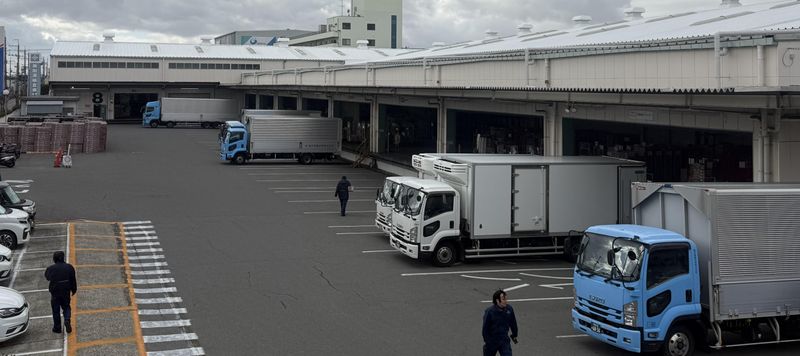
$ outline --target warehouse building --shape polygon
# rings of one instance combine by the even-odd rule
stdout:
[[[790,164],[800,156],[800,102],[797,97],[800,71],[800,1],[773,1],[742,5],[738,0],[725,0],[716,8],[650,18],[639,8],[630,9],[619,21],[593,24],[588,16],[577,16],[572,27],[560,29],[536,29],[522,24],[515,35],[502,35],[489,31],[483,39],[414,50],[355,48],[282,48],[280,54],[259,52],[270,47],[224,46],[161,45],[124,45],[137,51],[107,52],[88,68],[86,63],[95,50],[92,43],[56,45],[52,57],[55,95],[72,95],[91,86],[82,97],[90,99],[98,92],[117,103],[135,95],[229,97],[240,99],[245,107],[315,109],[344,119],[343,142],[353,160],[367,154],[382,169],[410,165],[410,154],[421,152],[472,152],[562,155],[606,155],[646,161],[650,178],[659,181],[800,181],[800,167]],[[114,72],[108,63],[124,58],[126,70]],[[96,110],[99,104],[83,101]],[[250,58],[247,47],[258,53]]]

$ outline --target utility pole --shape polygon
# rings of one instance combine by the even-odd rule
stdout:
[[[16,80],[15,90],[16,94],[15,95],[17,99],[15,100],[19,100],[20,86],[20,46],[19,39],[14,39],[17,43],[16,65],[16,71],[15,82]]]

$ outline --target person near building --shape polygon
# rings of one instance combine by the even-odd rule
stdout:
[[[483,351],[484,356],[495,356],[498,352],[502,356],[512,356],[510,341],[517,343],[518,330],[517,323],[513,308],[508,304],[506,291],[498,290],[493,294],[492,305],[485,310],[483,320],[482,334],[484,342]],[[509,338],[509,329],[511,333]]]
[[[338,197],[340,202],[340,212],[341,216],[346,216],[346,208],[347,202],[349,198],[349,192],[353,190],[351,183],[347,180],[346,176],[342,176],[341,180],[338,183],[335,190],[335,197]]]
[[[45,277],[49,282],[49,290],[51,297],[52,316],[54,325],[52,331],[55,333],[61,333],[62,329],[61,320],[61,313],[63,310],[64,324],[64,328],[68,334],[72,331],[71,322],[70,296],[75,294],[77,290],[76,274],[73,266],[65,262],[65,255],[63,251],[56,251],[53,255],[54,264],[49,266],[45,272]]]
[[[395,152],[399,152],[399,149],[401,141],[401,134],[398,128],[395,128],[395,131],[393,137],[393,144],[394,150]]]

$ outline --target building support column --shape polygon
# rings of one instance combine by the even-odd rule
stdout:
[[[273,98],[273,109],[278,110],[279,108],[279,93],[277,92],[272,96]]]
[[[781,114],[781,109],[777,109],[771,112],[766,109],[761,109],[761,117],[753,134],[753,182],[771,183],[780,182],[780,174],[779,170],[780,164],[779,145],[778,138]]]
[[[436,149],[437,153],[447,153],[447,146],[448,140],[447,133],[447,112],[444,98],[439,98],[437,106],[437,118]]]
[[[335,117],[334,112],[335,106],[335,102],[333,98],[331,97],[330,96],[327,100],[327,117],[329,118],[333,118]]]
[[[552,103],[544,110],[543,127],[543,143],[544,155],[549,156],[563,156],[562,138],[563,132],[562,128],[563,118],[558,103]]]
[[[370,140],[369,144],[371,153],[376,153],[380,152],[379,147],[379,141],[380,129],[379,125],[380,119],[379,117],[380,113],[379,107],[378,96],[372,96],[370,104],[370,126],[369,130]]]
[[[296,110],[300,111],[304,110],[303,100],[302,93],[298,93],[298,94],[296,97]]]

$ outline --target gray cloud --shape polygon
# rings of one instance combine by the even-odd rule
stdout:
[[[237,30],[272,29],[315,29],[329,17],[340,13],[340,0],[196,0],[190,1],[166,0],[76,0],[66,1],[44,0],[0,0],[0,25],[5,26],[8,40],[17,39],[27,48],[51,48],[54,40],[99,40],[105,30],[116,31],[118,41],[165,42],[198,42],[201,36],[214,36]],[[449,43],[481,38],[488,29],[504,34],[514,34],[519,23],[531,23],[537,31],[569,26],[574,15],[591,15],[596,23],[621,19],[623,9],[633,6],[645,7],[649,16],[715,7],[722,0],[569,0],[565,1],[545,0],[404,0],[404,45],[411,47],[427,47],[433,42]],[[766,0],[741,0],[746,4]]]

